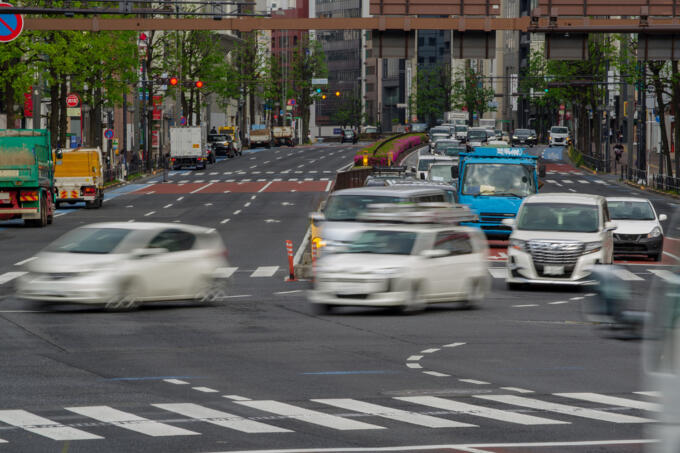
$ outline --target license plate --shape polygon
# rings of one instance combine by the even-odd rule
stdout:
[[[563,275],[564,273],[564,266],[545,265],[543,271],[544,275]]]
[[[10,194],[6,192],[0,192],[0,200],[7,201],[9,201],[10,197]]]

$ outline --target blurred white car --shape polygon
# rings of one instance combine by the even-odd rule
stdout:
[[[325,256],[318,261],[315,283],[308,295],[313,307],[319,312],[326,312],[333,306],[360,306],[399,307],[406,312],[419,310],[429,303],[461,301],[471,304],[482,300],[490,287],[487,259],[488,248],[484,234],[478,229],[451,224],[433,223],[407,223],[409,213],[400,214],[403,223],[385,223],[369,224],[343,252]],[[389,216],[383,211],[376,213],[381,219]]]
[[[613,260],[613,231],[617,228],[610,219],[605,198],[597,195],[564,193],[547,193],[533,195],[525,198],[521,205],[516,219],[504,219],[503,224],[514,227],[509,239],[506,283],[511,290],[524,283],[545,284],[565,284],[574,285],[595,283],[590,277],[592,266],[599,264],[611,264]]]
[[[103,304],[110,308],[133,308],[143,302],[194,299],[213,301],[220,297],[224,290],[226,261],[226,249],[216,229],[173,223],[100,223],[80,227],[64,235],[45,248],[27,266],[28,272],[17,281],[17,295],[22,298],[42,301],[90,304]]]
[[[663,214],[658,215],[650,201],[644,198],[628,197],[607,197],[608,208],[613,222],[617,227],[614,237],[614,254],[619,255],[646,255],[656,261],[661,261],[663,254],[664,231],[660,222],[667,220],[667,216]]]

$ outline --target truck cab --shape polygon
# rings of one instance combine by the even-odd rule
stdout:
[[[102,207],[104,195],[103,190],[103,166],[102,153],[99,148],[77,148],[75,149],[58,149],[54,151],[56,198],[56,207],[63,203],[73,204],[77,202],[85,202],[87,208],[98,208]]]
[[[478,147],[471,153],[460,153],[458,195],[459,203],[467,205],[479,216],[479,221],[467,223],[468,225],[480,227],[489,236],[508,238],[513,228],[502,224],[502,220],[515,218],[523,199],[538,192],[537,157],[526,154],[524,148],[502,148]]]

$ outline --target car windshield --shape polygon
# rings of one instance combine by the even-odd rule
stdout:
[[[449,156],[458,156],[461,151],[464,152],[466,147],[462,147],[458,144],[446,143],[437,143],[435,146],[435,152],[439,154],[443,154]]]
[[[466,132],[468,130],[467,126],[462,125],[458,125],[455,127],[455,131],[458,132]]]
[[[450,134],[450,129],[447,127],[437,127],[430,130],[430,135],[439,134]]]
[[[472,141],[475,140],[484,140],[488,137],[485,131],[474,130],[476,131],[468,131],[468,139]]]
[[[126,236],[130,234],[131,230],[119,228],[79,228],[66,234],[55,241],[48,246],[44,251],[58,253],[106,254],[111,253],[118,247]]]
[[[517,136],[527,136],[531,135],[529,130],[523,129],[517,129],[519,130],[515,130],[514,135]]]
[[[559,203],[527,203],[522,206],[518,215],[517,226],[517,230],[548,231],[575,232],[597,232],[599,228],[599,222],[598,207],[594,205]]]
[[[427,171],[432,164],[434,163],[434,159],[420,159],[418,163],[418,170],[421,171]]]
[[[433,181],[442,181],[449,182],[453,181],[452,172],[452,168],[455,165],[433,165],[430,170],[429,178]]]
[[[462,189],[462,193],[468,195],[482,195],[513,196],[524,197],[535,192],[534,187],[534,180],[531,167],[519,164],[505,164],[478,163],[474,164],[468,164],[465,168],[465,174]]]
[[[392,203],[397,203],[403,201],[402,197],[394,196],[370,195],[337,195],[329,198],[328,202],[324,211],[325,218],[330,221],[355,221],[359,214],[366,210],[367,206],[371,204]]]
[[[608,201],[608,207],[611,218],[615,220],[642,220],[644,221],[655,220],[655,214],[649,202],[645,201],[633,202],[635,201]]]
[[[568,134],[568,129],[565,127],[552,127],[550,131],[551,133],[560,134]]]
[[[361,233],[358,237],[347,249],[347,253],[368,253],[383,254],[410,255],[413,249],[417,233],[405,231],[373,230],[369,230]]]
[[[227,135],[209,135],[208,137],[208,141],[210,142],[227,141],[229,140],[229,136]]]

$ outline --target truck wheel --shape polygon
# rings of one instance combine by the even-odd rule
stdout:
[[[24,220],[24,224],[29,227],[38,227],[38,228],[46,226],[48,221],[47,218],[47,204],[44,196],[41,192],[40,197],[40,219],[30,219]]]
[[[52,224],[53,222],[54,216],[54,212],[56,208],[54,205],[54,203],[51,199],[49,202],[50,206],[50,212],[47,216],[47,224]]]

